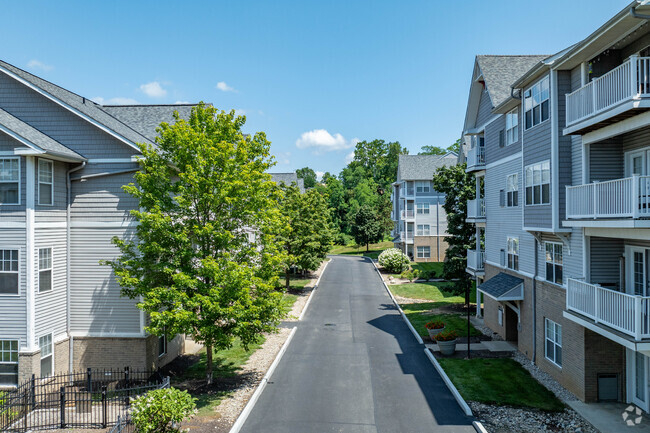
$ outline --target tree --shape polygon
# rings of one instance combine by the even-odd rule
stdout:
[[[466,164],[439,168],[433,178],[433,186],[436,191],[446,194],[444,208],[446,212],[448,225],[447,230],[449,236],[445,237],[448,247],[446,254],[446,259],[443,266],[443,272],[447,280],[455,280],[455,293],[463,293],[471,286],[471,282],[466,272],[467,250],[471,248],[475,235],[474,226],[466,222],[467,208],[467,201],[475,198],[475,190],[474,175],[465,172]]]
[[[207,352],[206,376],[209,384],[212,380],[212,350],[230,348],[235,338],[239,338],[244,348],[257,341],[262,333],[275,331],[284,314],[281,304],[281,294],[274,289],[285,258],[276,235],[282,231],[282,219],[277,208],[278,189],[266,172],[273,165],[269,142],[261,131],[251,136],[240,131],[246,118],[201,104],[192,110],[189,120],[184,122],[175,112],[176,124],[160,124],[156,146],[141,144],[140,171],[135,174],[135,182],[123,188],[139,200],[139,210],[130,212],[138,222],[134,238],[112,239],[123,255],[108,263],[113,269],[124,296],[140,300],[137,306],[151,317],[146,331],[156,335],[186,334],[205,345]]]
[[[422,151],[417,154],[421,155],[443,155],[447,153],[447,150],[437,146],[424,145],[426,146],[422,146]]]
[[[325,172],[322,177],[321,182],[321,183],[326,184],[329,178],[335,177],[335,175],[333,175],[329,172]]]
[[[278,204],[285,219],[286,228],[281,241],[286,253],[285,274],[285,285],[288,290],[290,286],[290,268],[296,266],[301,271],[315,270],[326,257],[332,242],[332,236],[330,214],[326,199],[317,190],[310,190],[302,195],[295,185],[287,186],[280,186],[285,194]]]
[[[369,205],[362,205],[356,213],[354,220],[354,224],[352,227],[352,234],[355,240],[358,245],[366,245],[366,251],[369,251],[369,244],[381,241],[383,238],[383,230],[379,216],[376,213]]]
[[[303,179],[305,188],[313,188],[316,184],[317,180],[317,176],[314,170],[308,167],[305,167],[300,169],[296,170],[297,177]]]

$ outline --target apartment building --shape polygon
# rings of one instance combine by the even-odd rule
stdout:
[[[145,334],[145,316],[135,306],[136,301],[122,297],[110,267],[100,265],[100,260],[115,258],[119,251],[110,243],[113,236],[127,237],[134,232],[134,222],[129,211],[138,207],[137,201],[122,191],[122,186],[132,181],[138,166],[135,159],[140,153],[136,143],[153,143],[156,135],[155,128],[162,122],[174,123],[173,112],[178,111],[182,117],[188,118],[192,105],[123,106],[102,106],[4,62],[0,62],[0,387],[13,386],[34,374],[38,376],[88,368],[151,368],[165,364],[182,350],[183,337],[168,340]]]
[[[393,207],[392,216],[395,226],[393,233],[395,247],[403,251],[412,261],[421,262],[437,262],[444,261],[447,244],[444,239],[447,234],[447,218],[443,207],[446,195],[437,192],[433,188],[432,180],[435,173],[438,168],[457,164],[457,154],[450,152],[444,155],[399,155],[397,179],[393,184],[392,201]]]
[[[477,193],[487,204],[476,248],[468,253],[468,272],[478,279],[478,291],[483,297],[485,323],[504,338],[517,343],[519,350],[583,401],[623,401],[650,412],[650,278],[650,205],[650,160],[650,88],[650,7],[635,1],[582,41],[555,55],[544,58],[510,84],[510,97],[492,106],[481,140],[480,131],[473,129],[477,111],[472,105],[472,98],[478,98],[473,79],[464,133],[468,142],[485,146],[468,153],[468,169],[484,179],[477,183]],[[508,145],[510,133],[515,125],[520,142]],[[484,152],[484,164],[471,164],[473,154]],[[480,251],[481,235],[486,249]]]

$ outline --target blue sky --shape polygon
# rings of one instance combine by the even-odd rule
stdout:
[[[22,1],[2,2],[4,20],[0,30],[0,58],[84,96],[106,103],[166,103],[207,101],[224,110],[235,109],[247,116],[246,132],[266,131],[279,165],[272,171],[292,171],[307,165],[319,172],[338,173],[344,166],[356,140],[381,139],[400,142],[414,154],[424,145],[447,146],[460,137],[475,54],[552,54],[585,37],[630,3],[626,0],[468,1],[310,1],[236,1]]]

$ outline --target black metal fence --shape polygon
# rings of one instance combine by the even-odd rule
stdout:
[[[41,379],[33,377],[14,390],[0,394],[0,431],[21,433],[31,430],[42,430],[64,428],[105,428],[118,424],[118,416],[123,424],[128,418],[128,411],[131,398],[141,395],[150,390],[169,387],[169,378],[162,377],[158,372],[146,371],[134,371],[127,368],[123,370],[91,370],[81,373],[64,374]]]

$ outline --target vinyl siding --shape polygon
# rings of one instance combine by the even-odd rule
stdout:
[[[3,73],[0,73],[0,107],[57,141],[87,158],[117,158],[128,157],[139,152],[59,105]]]
[[[53,186],[54,190],[53,202],[53,206],[39,205],[38,200],[39,196],[38,183],[38,158],[36,162],[35,179],[35,220],[37,223],[42,222],[53,223],[57,222],[61,223],[65,223],[66,219],[67,197],[67,175],[68,165],[65,163],[54,161],[54,182]]]
[[[582,184],[582,150],[583,148],[581,135],[570,136],[571,142],[571,162],[572,166],[571,175],[571,185],[578,185]],[[574,91],[581,87],[581,68],[579,66],[571,70],[571,91]],[[563,100],[567,100],[565,96]]]
[[[599,181],[604,181],[622,178],[624,174],[624,166],[622,150],[620,145],[614,138],[600,142],[591,144],[589,151],[589,178],[590,182]]]
[[[135,306],[136,301],[120,296],[120,288],[110,267],[101,265],[99,260],[107,260],[114,259],[120,252],[111,242],[113,236],[123,237],[129,232],[121,229],[83,228],[71,228],[71,279],[70,283],[71,301],[71,326],[73,332],[84,333],[133,333],[140,332],[140,312]]]
[[[21,348],[25,348],[27,344],[26,301],[26,283],[25,272],[26,266],[25,237],[25,229],[20,230],[0,229],[0,248],[4,248],[19,249],[19,296],[0,296],[0,338],[20,339]]]
[[[35,344],[38,345],[38,337],[53,331],[55,337],[66,333],[66,231],[64,227],[60,229],[39,229],[35,230],[34,270],[35,312]],[[39,293],[39,255],[37,251],[41,248],[52,248],[52,291]]]
[[[620,265],[619,258],[624,255],[625,250],[624,245],[624,240],[615,238],[610,238],[590,237],[590,270],[589,281],[593,283],[609,287],[618,287],[620,280]]]
[[[519,124],[519,137],[517,141],[509,145],[505,145],[506,136],[506,116],[501,114],[498,119],[489,124],[485,129],[485,148],[486,164],[490,164],[501,159],[515,154],[521,150],[521,134],[522,126]],[[499,135],[500,131],[503,131],[504,137],[504,147],[499,147]]]
[[[573,157],[572,140],[570,136],[564,136],[561,131],[564,129],[566,116],[566,100],[565,95],[571,92],[571,73],[568,71],[560,71],[557,73],[558,81],[558,90],[557,94],[558,104],[558,127],[559,131],[558,145],[559,177],[559,195],[558,199],[559,209],[556,210],[559,212],[559,221],[565,220],[566,200],[566,186],[572,184],[572,161]]]
[[[483,125],[490,119],[493,106],[488,93],[486,89],[484,89],[481,95],[478,110],[476,122],[476,127],[479,127]]]
[[[580,279],[585,278],[582,263],[583,256],[582,249],[582,234],[581,229],[574,229],[568,239],[569,246],[563,245],[563,278],[565,285],[568,278],[573,278]],[[549,233],[543,233],[538,258],[538,274],[542,279],[546,279],[546,271],[545,242],[563,243],[560,239],[554,235]]]
[[[551,159],[551,121],[550,119],[523,132],[523,152],[524,166]],[[552,205],[524,206],[524,227],[549,228],[552,226]],[[525,200],[525,190],[522,194],[522,200]],[[551,172],[555,169],[551,164]],[[553,200],[551,187],[551,195],[550,200]]]
[[[122,187],[133,181],[133,172],[86,179],[86,181],[74,181],[71,186],[73,197],[71,207],[71,214],[72,220],[111,222],[131,220],[130,211],[138,208],[138,201],[123,191]],[[110,171],[101,167],[94,167],[99,172]]]

